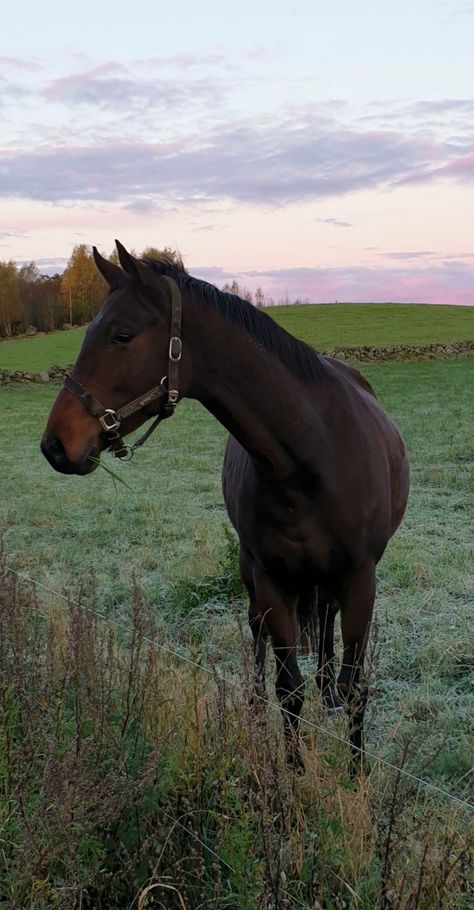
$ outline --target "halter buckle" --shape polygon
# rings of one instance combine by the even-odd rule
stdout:
[[[177,336],[172,336],[170,340],[169,347],[169,359],[173,362],[179,362],[181,358],[182,354],[182,343],[181,339]]]
[[[99,422],[103,430],[107,433],[113,432],[114,430],[118,430],[120,426],[120,419],[117,413],[114,409],[105,409],[104,414],[98,417]]]

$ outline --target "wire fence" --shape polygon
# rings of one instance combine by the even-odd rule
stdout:
[[[301,723],[315,730],[322,735],[358,751],[378,764],[403,777],[408,779],[427,790],[435,793],[470,812],[474,812],[474,804],[438,786],[395,764],[366,748],[358,749],[346,739],[335,732],[327,729],[304,717],[300,717],[277,703],[255,693],[255,697],[269,708],[285,712],[287,716],[299,719]],[[60,592],[22,572],[17,571],[11,566],[4,564],[5,569],[12,574],[28,582],[36,588],[42,588],[61,600],[79,607],[88,613],[104,622],[108,623],[128,634],[133,634],[133,629],[128,625],[120,620],[112,619],[102,612],[94,609]],[[217,670],[191,658],[166,645],[160,643],[143,634],[140,639],[154,648],[194,667],[227,685],[233,688],[240,688],[240,684],[216,671]]]

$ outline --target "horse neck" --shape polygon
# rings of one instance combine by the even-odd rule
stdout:
[[[305,384],[288,369],[277,356],[267,350],[243,329],[235,327],[221,313],[208,309],[194,306],[185,342],[189,349],[192,365],[192,381],[186,396],[199,400],[240,443],[257,463],[273,477],[281,479],[290,476],[301,463],[307,463],[314,451],[314,437],[317,426],[314,390],[311,383]]]

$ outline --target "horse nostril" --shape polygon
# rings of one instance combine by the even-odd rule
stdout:
[[[44,455],[53,466],[59,466],[63,464],[66,459],[66,455],[64,447],[59,438],[55,436],[52,436],[43,440],[41,444],[41,449]]]
[[[61,459],[62,460],[65,456],[65,451],[64,447],[62,443],[58,437],[53,436],[49,442],[49,450],[52,455],[57,459]]]

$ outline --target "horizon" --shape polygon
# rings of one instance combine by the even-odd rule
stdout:
[[[474,116],[472,40],[474,32],[474,1],[443,0],[434,6],[429,0],[401,0],[396,10],[382,8],[372,0],[324,2],[242,3],[223,19],[214,0],[204,0],[197,8],[185,2],[179,22],[145,1],[137,17],[119,0],[96,5],[90,0],[77,4],[77,16],[54,0],[46,28],[42,11],[30,0],[19,6],[7,1],[9,29],[0,40],[3,132],[0,153],[0,260],[35,261],[44,274],[62,270],[75,244],[82,243],[108,251],[117,233],[128,248],[177,246],[192,273],[217,285],[234,280],[253,291],[260,285],[271,298],[310,299],[313,305],[334,301],[474,305]]]

